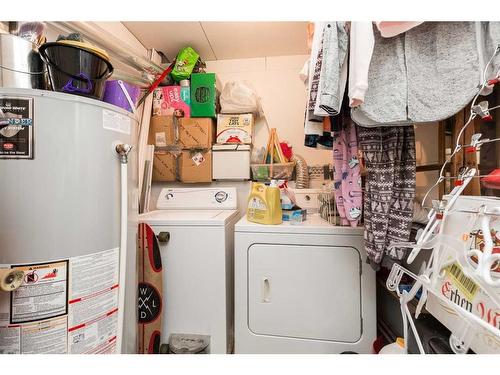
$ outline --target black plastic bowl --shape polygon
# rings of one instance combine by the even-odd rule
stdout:
[[[94,98],[101,100],[104,93],[105,82],[113,74],[113,68],[111,63],[92,51],[76,46],[53,42],[42,44],[39,50],[40,56],[44,60],[48,67],[50,81],[54,91],[69,93]]]

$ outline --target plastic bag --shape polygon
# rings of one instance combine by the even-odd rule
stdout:
[[[177,55],[174,67],[171,73],[172,78],[176,81],[180,81],[189,78],[199,58],[199,54],[191,47],[185,47],[179,51],[178,55]]]
[[[263,114],[262,113],[260,98],[251,84],[246,81],[235,81],[231,82],[227,82],[224,87],[220,96],[221,113],[226,113],[230,114],[239,113],[253,113],[259,115]]]

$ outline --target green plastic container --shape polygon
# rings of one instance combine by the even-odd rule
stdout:
[[[191,75],[191,117],[216,117],[216,77],[215,73],[195,73]]]

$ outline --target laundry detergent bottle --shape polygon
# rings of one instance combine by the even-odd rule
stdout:
[[[253,182],[247,205],[247,220],[253,222],[263,224],[282,224],[282,212],[280,198],[280,188],[271,182],[271,186],[267,186],[263,183]]]

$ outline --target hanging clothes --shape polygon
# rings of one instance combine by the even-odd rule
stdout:
[[[341,221],[341,225],[355,227],[358,225],[362,212],[362,187],[361,172],[358,156],[358,144],[356,130],[356,126],[349,118],[345,118],[341,125],[341,129],[333,132],[333,175],[335,202]]]
[[[333,138],[331,130],[331,117],[325,117],[322,122],[323,130],[323,134],[319,135],[313,134],[305,135],[305,140],[304,144],[306,147],[326,149],[331,149],[333,145]]]
[[[322,31],[323,34],[320,39],[318,53],[315,60],[314,70],[312,70],[312,79],[310,84],[309,95],[308,109],[309,113],[309,118],[313,119],[316,117],[320,117],[320,114],[316,114],[316,108],[318,108],[317,99],[320,94],[320,80],[321,72],[323,64],[323,39],[324,31]],[[319,120],[318,118],[315,119]]]
[[[344,95],[347,78],[348,38],[345,22],[328,22],[324,30],[323,41],[323,61],[321,69],[320,86],[319,107],[331,116],[339,114]]]
[[[305,118],[305,146],[316,148],[331,148],[333,143],[329,116],[338,114],[346,86],[347,76],[347,57],[348,37],[345,28],[345,22],[328,22],[326,23],[315,23],[315,27],[312,45],[311,58],[309,64],[308,100]]]
[[[376,269],[385,255],[398,259],[403,259],[404,251],[400,249],[395,249],[391,252],[387,251],[388,245],[395,242],[403,242],[408,241],[413,217],[413,201],[415,197],[416,179],[415,139],[413,126],[399,126],[366,128],[357,126],[359,146],[363,153],[367,174],[365,182],[364,207],[364,235],[365,247],[369,260]]]
[[[318,58],[320,55],[323,37],[323,30],[325,26],[326,22],[316,22],[314,25],[314,30],[312,38],[311,56],[304,66],[299,75],[305,84],[307,95],[307,99],[304,120],[305,146],[316,148],[318,144],[318,140],[323,134],[323,118],[314,115],[314,109],[316,104],[317,90],[319,83],[319,74],[321,70],[321,62],[318,63]],[[316,70],[318,72],[317,81],[313,84],[315,72]],[[312,107],[312,111],[308,109]]]
[[[368,87],[368,73],[374,46],[373,28],[371,20],[363,22],[351,22],[350,33],[350,37],[349,78],[348,94],[350,101],[349,103],[350,107],[357,107],[364,102],[365,94]]]
[[[500,42],[500,22],[426,22],[392,38],[383,38],[377,28],[372,25],[357,30],[354,21],[351,30],[351,76],[365,77],[366,71],[355,71],[356,66],[360,61],[364,61],[362,68],[368,67],[367,83],[363,99],[362,94],[353,95],[350,87],[351,103],[354,98],[362,99],[363,103],[352,110],[352,118],[357,124],[368,127],[399,125],[439,121],[450,117],[466,106],[474,97],[482,80],[482,73],[487,62]],[[493,61],[493,66],[487,74],[487,78],[492,77],[500,65],[500,53]],[[369,41],[373,39],[373,52],[361,46],[356,47],[354,41]]]

